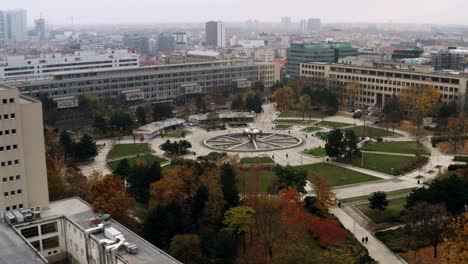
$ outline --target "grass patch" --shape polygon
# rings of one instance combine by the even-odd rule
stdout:
[[[380,137],[389,137],[396,136],[399,134],[393,133],[384,129],[371,127],[365,126],[367,127],[361,126],[356,126],[358,127],[353,127],[349,129],[353,131],[354,131],[355,134],[360,137],[369,137],[373,138]]]
[[[364,147],[364,150],[369,151],[387,152],[392,153],[417,154],[421,154],[425,155],[430,154],[425,147],[419,144],[415,141],[397,141],[395,142],[367,142]]]
[[[307,119],[306,121],[294,119],[275,119],[275,121],[273,122],[284,124],[299,124],[307,122]]]
[[[302,118],[304,115],[303,111],[297,110],[288,110],[280,113],[279,117],[288,118],[293,117]],[[311,111],[313,112],[308,113],[307,112],[305,116],[307,120],[309,117],[321,117],[321,113],[315,111]]]
[[[391,155],[371,153],[362,153],[363,157],[363,166],[361,166],[361,158],[356,158],[349,162],[343,161],[343,162],[354,166],[376,171],[388,174],[397,175],[405,173],[417,168],[418,166],[414,167],[409,165],[415,164],[419,158],[426,158],[424,157],[412,157]]]
[[[178,130],[176,130],[168,133],[164,135],[166,136],[164,137],[174,138],[178,138],[184,136],[182,135],[187,135],[191,133],[190,131],[182,129]]]
[[[387,207],[384,211],[380,211],[369,208],[368,203],[354,206],[358,209],[368,217],[375,223],[398,222],[400,217],[400,213],[406,203],[406,197],[400,197],[402,198],[397,198],[389,200],[389,203]]]
[[[277,129],[287,129],[292,125],[284,124],[278,124],[274,127]]]
[[[242,164],[273,164],[275,163],[273,159],[269,157],[245,157],[240,160]]]
[[[379,178],[369,175],[351,170],[337,166],[325,163],[319,163],[300,166],[296,166],[310,172],[314,172],[325,177],[328,181],[330,185],[335,186],[345,185],[350,184],[380,180]]]
[[[148,153],[151,153],[151,149],[148,143],[137,143],[135,144],[118,144],[113,147],[110,151],[107,156],[107,159],[113,159],[132,155]]]
[[[349,126],[353,125],[352,124],[340,122],[326,121],[322,121],[317,124],[320,126],[321,126],[333,128],[339,128]]]
[[[275,173],[271,170],[267,169],[255,170],[251,170],[247,169],[241,171],[238,175],[238,180],[237,184],[240,192],[254,192],[258,187],[258,191],[263,192],[268,192],[269,188],[274,181],[276,181],[277,177]]]
[[[368,200],[368,196],[369,198],[372,194],[368,195],[353,197],[340,200],[345,203],[349,203],[354,202]],[[413,190],[416,188],[407,188],[405,189],[397,190],[388,192],[384,192],[388,195],[387,196],[404,194],[408,194]]]
[[[145,154],[145,155],[139,157],[135,157],[128,159],[130,166],[134,166],[135,162],[139,159],[144,159],[148,165],[150,165],[154,163],[156,161],[160,163],[163,163],[167,161],[167,159],[149,154]],[[121,160],[115,160],[107,163],[110,169],[114,172],[116,169],[120,161]]]
[[[326,151],[325,148],[312,148],[314,149],[310,149],[305,152],[305,153],[310,155],[319,157],[324,156],[326,155]]]
[[[313,132],[321,130],[321,128],[316,126],[312,126],[304,128],[301,131],[310,133]]]

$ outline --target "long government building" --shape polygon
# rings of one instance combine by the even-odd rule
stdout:
[[[342,63],[317,63],[305,63],[301,64],[300,76],[308,77],[314,80],[318,85],[322,85],[337,92],[344,102],[346,99],[346,85],[350,82],[358,83],[362,89],[362,93],[354,104],[356,106],[382,107],[385,103],[392,95],[397,94],[402,90],[411,87],[423,88],[431,86],[435,87],[441,95],[442,102],[456,102],[460,110],[467,109],[467,94],[468,76],[445,73],[432,72],[427,70],[425,71],[402,65],[399,69],[395,64],[393,68],[355,65]]]
[[[255,63],[244,61],[213,61],[207,62],[143,67],[137,68],[105,69],[55,73],[48,76],[41,78],[10,81],[9,84],[18,87],[21,94],[34,97],[47,96],[54,99],[57,103],[58,108],[76,107],[78,103],[78,96],[85,93],[93,94],[102,99],[122,96],[128,101],[162,102],[176,100],[178,96],[200,93],[208,93],[212,91],[222,91],[229,92],[237,89],[250,88],[257,82],[263,82],[268,89],[275,81],[279,81],[279,72],[273,63]]]

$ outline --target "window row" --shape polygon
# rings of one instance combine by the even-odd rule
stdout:
[[[14,98],[3,98],[2,100],[2,104],[14,103],[15,102]]]
[[[3,177],[2,179],[2,183],[3,181],[4,183],[8,181],[20,180],[21,178],[21,176],[20,175],[16,175],[16,176]]]
[[[17,150],[18,149],[18,145],[16,144],[12,145],[0,146],[0,152],[13,150]]]
[[[9,161],[4,161],[0,162],[0,166],[3,167],[8,166],[17,165],[19,164],[19,160],[11,160]]]
[[[14,135],[16,134],[16,129],[13,129],[9,130],[0,130],[0,136],[5,135],[11,135],[9,134]]]
[[[17,205],[12,205],[11,207],[9,206],[6,207],[5,210],[8,211],[12,210],[21,209],[23,208],[23,204],[19,204]]]
[[[19,189],[15,190],[17,191],[13,190],[9,192],[4,192],[4,196],[6,197],[11,196],[22,194],[22,189]]]
[[[15,113],[10,113],[12,114],[5,114],[1,115],[0,113],[0,120],[3,119],[3,120],[8,119],[15,119],[16,117]]]

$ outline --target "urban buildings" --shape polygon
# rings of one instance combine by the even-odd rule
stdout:
[[[448,49],[435,52],[431,52],[431,58],[432,64],[435,70],[443,70],[464,71],[468,66],[468,49],[449,47]]]
[[[348,43],[291,43],[290,48],[287,49],[287,54],[286,75],[292,77],[298,77],[300,74],[300,64],[308,62],[338,62],[338,59],[350,56],[357,56],[358,50]]]
[[[13,9],[15,10],[10,10],[7,12],[8,38],[11,42],[19,42],[26,41],[28,40],[27,25],[27,14],[26,10],[22,9]]]
[[[307,30],[310,31],[319,31],[321,28],[321,20],[317,18],[309,18],[307,22]]]
[[[157,47],[157,51],[161,52],[170,51],[175,49],[175,40],[173,35],[171,34],[165,34],[163,33],[158,35],[156,42]]]
[[[397,49],[393,51],[392,58],[393,60],[398,61],[404,59],[420,58],[424,51],[421,49]]]
[[[433,86],[440,92],[442,101],[447,102],[453,101],[457,103],[458,107],[462,110],[467,108],[467,94],[468,76],[428,72],[419,72],[417,68],[404,64],[399,65],[395,64],[392,68],[388,67],[376,67],[376,65],[357,65],[314,62],[316,63],[305,63],[301,64],[300,76],[308,77],[313,79],[317,85],[321,85],[336,92],[340,95],[342,102],[345,102],[347,97],[345,88],[348,82],[355,82],[359,84],[362,90],[357,99],[355,106],[383,107],[387,99],[404,89],[411,87],[426,87]]]
[[[125,48],[131,49],[140,54],[147,54],[149,51],[149,38],[144,36],[134,35],[125,35],[123,39],[123,44]]]
[[[291,18],[289,17],[282,17],[281,20],[281,28],[284,30],[289,30],[291,26]]]
[[[0,9],[0,45],[4,45],[7,41],[8,37],[7,18],[7,14],[5,11],[1,11]]]
[[[46,37],[46,20],[42,17],[34,21],[35,25],[34,32],[35,36],[40,40],[44,40]]]
[[[126,50],[109,50],[103,53],[99,53],[92,51],[78,51],[71,54],[51,53],[53,54],[42,54],[38,56],[9,56],[0,60],[0,80],[5,80],[19,78],[23,78],[39,77],[58,72],[71,71],[77,71],[95,69],[115,68],[126,67],[139,67],[139,54],[130,53]]]
[[[82,94],[93,94],[102,99],[109,98],[121,98],[130,104],[141,104],[145,102],[161,102],[177,100],[179,96],[200,93],[208,93],[214,91],[222,91],[228,94],[237,89],[252,87],[256,82],[275,81],[269,77],[275,73],[271,69],[261,74],[259,64],[246,61],[236,60],[232,61],[212,61],[206,62],[142,67],[138,68],[86,70],[88,71],[54,73],[48,77],[38,80],[19,81],[10,83],[17,86],[22,94],[35,97],[43,95],[53,98],[57,103],[58,108],[76,107],[78,103],[77,97]]]
[[[225,27],[222,21],[210,21],[206,23],[206,46],[216,48],[222,48],[226,47],[225,32]]]

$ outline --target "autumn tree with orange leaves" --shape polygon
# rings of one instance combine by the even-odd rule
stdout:
[[[134,219],[129,216],[130,210],[134,207],[136,202],[134,198],[128,195],[123,182],[119,176],[109,174],[104,176],[98,172],[94,172],[91,176],[89,181],[90,187],[89,193],[92,206],[95,212],[110,214],[113,219],[134,230],[136,229],[138,225]]]
[[[356,105],[356,101],[358,104],[362,93],[362,87],[359,83],[355,82],[351,82],[347,83],[345,88],[348,102],[348,106],[349,104],[352,108]]]
[[[463,215],[453,219],[448,225],[447,230],[444,235],[446,244],[446,257],[442,262],[447,264],[456,263],[468,263],[468,213],[464,213]]]
[[[316,197],[316,207],[324,213],[328,213],[329,210],[336,205],[335,199],[335,195],[332,190],[330,185],[322,175],[316,174],[310,171],[308,179],[311,179],[315,193]]]
[[[295,101],[295,95],[293,89],[290,87],[286,86],[276,90],[273,94],[273,100],[277,105],[278,108],[282,111],[289,110],[293,105]]]

